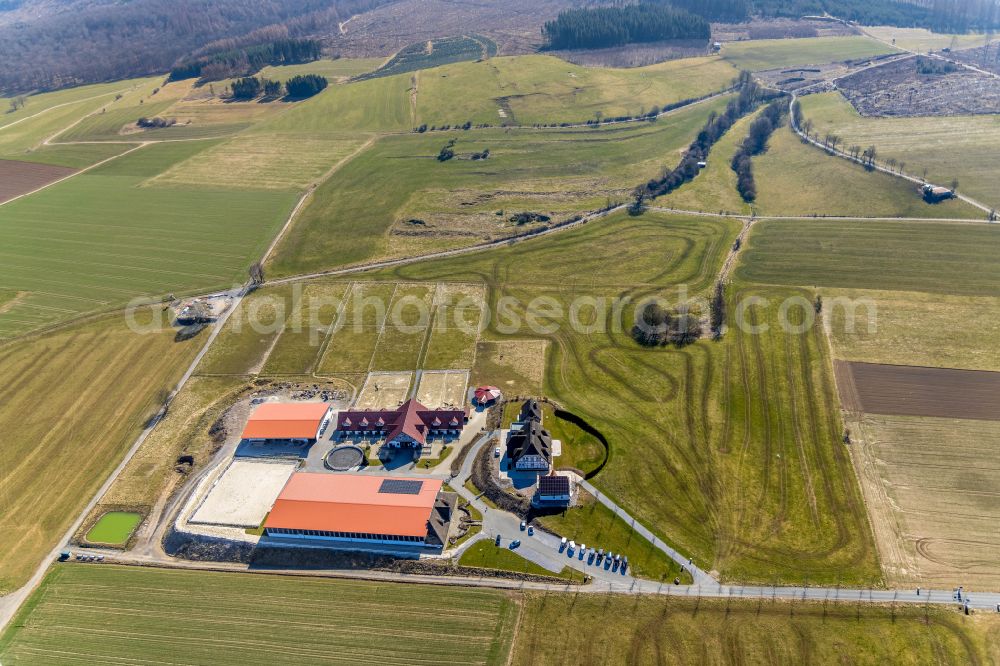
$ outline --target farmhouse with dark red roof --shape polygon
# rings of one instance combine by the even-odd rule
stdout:
[[[414,399],[410,399],[394,410],[359,410],[341,411],[337,417],[336,433],[339,438],[354,437],[384,437],[386,446],[397,448],[412,447],[421,449],[429,438],[439,437],[446,438],[458,436],[468,420],[468,411],[463,409],[429,409]]]

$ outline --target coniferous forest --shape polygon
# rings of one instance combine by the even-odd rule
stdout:
[[[561,13],[555,20],[545,23],[542,31],[551,49],[601,48],[619,46],[631,43],[640,43],[680,39],[709,39],[711,30],[709,23],[705,18],[665,4],[644,3],[619,7],[603,7],[570,10]]]

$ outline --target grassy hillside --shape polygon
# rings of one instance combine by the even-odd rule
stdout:
[[[268,663],[297,664],[343,663],[345,658],[356,664],[436,663],[502,665],[510,649],[518,608],[516,602],[500,591],[274,576],[102,566],[56,565],[20,616],[0,640],[0,658],[5,663],[41,662],[49,665],[105,661],[114,657],[129,662],[158,661],[168,653],[178,662],[244,665],[249,660]],[[385,623],[383,630],[373,630],[373,622]]]
[[[0,267],[0,284],[25,293],[19,304],[0,313],[0,338],[77,314],[125,304],[134,297],[227,287],[244,280],[247,266],[261,255],[296,199],[293,192],[242,191],[194,185],[182,187],[148,185],[145,181],[212,144],[205,142],[150,145],[108,164],[0,208],[0,240],[4,260]]]
[[[294,65],[270,66],[264,68],[258,73],[261,77],[284,82],[294,76],[309,74],[317,74],[325,77],[332,82],[335,82],[372,71],[381,65],[386,59],[381,57],[373,58],[355,58],[321,59],[316,61]]]
[[[924,201],[916,185],[881,172],[869,172],[860,166],[840,157],[830,155],[817,147],[804,144],[786,124],[772,135],[767,152],[753,159],[754,174],[757,185],[756,207],[762,215],[817,215],[949,218],[986,219],[983,212],[957,199],[930,205]]]
[[[505,250],[407,266],[375,274],[381,278],[431,280],[484,280],[494,312],[501,296],[517,299],[512,310],[519,324],[512,332],[495,320],[483,335],[495,342],[537,338],[548,341],[543,392],[597,426],[611,441],[611,460],[594,482],[654,531],[706,569],[718,569],[726,580],[873,583],[880,578],[864,509],[846,450],[839,442],[842,433],[823,332],[814,326],[804,334],[784,333],[778,322],[779,305],[791,296],[806,304],[787,313],[796,323],[811,310],[811,294],[799,290],[741,287],[730,294],[730,311],[750,297],[767,299],[743,313],[749,323],[768,324],[767,333],[754,335],[734,329],[719,342],[702,341],[688,347],[649,350],[638,347],[628,335],[634,303],[653,294],[675,300],[681,284],[689,297],[707,292],[739,228],[737,221],[675,217],[648,213],[640,218],[615,217],[572,231]],[[568,325],[567,311],[578,296],[627,298],[618,329],[611,305],[580,315],[583,329]],[[552,298],[562,315],[549,315],[534,298]]]
[[[965,34],[945,34],[933,32],[924,28],[907,28],[892,26],[881,26],[877,27],[865,27],[864,31],[875,37],[887,42],[892,42],[899,48],[922,52],[937,50],[948,47],[955,48],[964,48],[984,45],[986,39],[986,35],[973,33]]]
[[[467,62],[421,72],[417,81],[417,121],[431,125],[471,123],[532,125],[538,123],[584,122],[600,113],[604,117],[635,115],[691,97],[698,97],[727,87],[739,71],[718,58],[692,58],[632,69],[613,69],[581,67],[550,56],[525,56],[493,58],[479,62]]]
[[[865,36],[839,36],[797,39],[754,40],[742,42],[729,42],[724,45],[722,53],[723,58],[739,69],[760,70],[801,65],[814,65],[868,57],[896,52],[895,48]]]
[[[928,292],[961,295],[995,295],[1000,289],[1000,265],[994,260],[1000,248],[1000,228],[994,225],[957,223],[805,220],[800,221],[773,220],[760,222],[751,233],[746,253],[737,272],[744,279],[763,283]]]
[[[919,177],[925,174],[928,181],[949,186],[953,178],[959,180],[959,191],[991,206],[1000,207],[1000,195],[996,175],[1000,168],[1000,115],[975,116],[895,118],[862,118],[838,92],[805,96],[801,102],[804,117],[814,121],[816,131],[822,134],[832,132],[840,136],[846,144],[875,145],[881,160],[891,157],[905,163],[905,171]]]
[[[407,131],[419,125],[459,125],[469,121],[476,125],[578,123],[594,118],[599,113],[604,117],[636,114],[687,98],[701,96],[727,87],[738,72],[733,66],[716,57],[679,60],[641,68],[629,69],[584,68],[550,56],[536,55],[492,58],[477,62],[464,62],[421,71],[332,86],[273,124],[273,129],[322,130]]]
[[[408,131],[414,127],[413,116],[411,109],[411,75],[405,74],[331,86],[318,95],[297,105],[267,126],[270,131],[294,131],[315,132],[338,131]]]
[[[175,332],[168,327],[156,333],[141,334],[130,331],[122,317],[111,317],[88,324],[77,326],[38,338],[30,338],[0,347],[0,375],[6,379],[0,390],[0,429],[4,433],[2,450],[4,473],[0,481],[0,494],[4,507],[0,521],[5,537],[0,543],[0,594],[22,585],[115,466],[180,375],[202,343],[201,338],[175,343]],[[155,315],[147,311],[136,317],[139,324],[161,319],[158,309]]]
[[[92,101],[91,108],[99,108],[102,103],[112,100],[116,94],[127,92],[142,79],[121,81],[69,88],[53,92],[36,94],[26,97],[24,106],[13,112],[10,106],[12,98],[0,97],[0,128],[17,124],[25,124],[27,118],[50,110],[57,106],[68,105],[86,100]]]
[[[633,187],[659,172],[664,160],[674,161],[679,150],[691,142],[710,110],[724,107],[724,100],[682,110],[656,122],[594,129],[451,132],[385,137],[343,167],[335,176],[317,189],[311,202],[279,244],[269,267],[272,275],[288,275],[365,262],[384,257],[409,256],[521,233],[528,227],[511,223],[509,217],[519,211],[534,211],[559,219],[603,206],[609,198],[626,200]],[[456,158],[442,163],[435,159],[443,145],[455,139]],[[469,155],[489,148],[490,158],[473,162]]]

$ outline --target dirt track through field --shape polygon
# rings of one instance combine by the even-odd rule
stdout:
[[[843,405],[846,411],[909,416],[924,416],[987,420],[1000,420],[1000,372],[994,372],[836,361],[836,369]]]
[[[76,173],[76,169],[60,166],[12,160],[0,160],[0,203],[4,202]]]

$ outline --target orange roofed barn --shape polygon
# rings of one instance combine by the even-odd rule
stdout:
[[[419,479],[370,475],[353,475],[299,472],[292,475],[276,500],[265,522],[264,529],[267,537],[318,540],[344,545],[357,544],[372,544],[440,547],[446,542],[452,507],[448,498],[440,495],[443,481],[427,478]]]
[[[265,403],[258,406],[249,418],[242,435],[242,439],[258,443],[274,442],[315,443],[323,423],[329,416],[332,407],[326,403]]]

